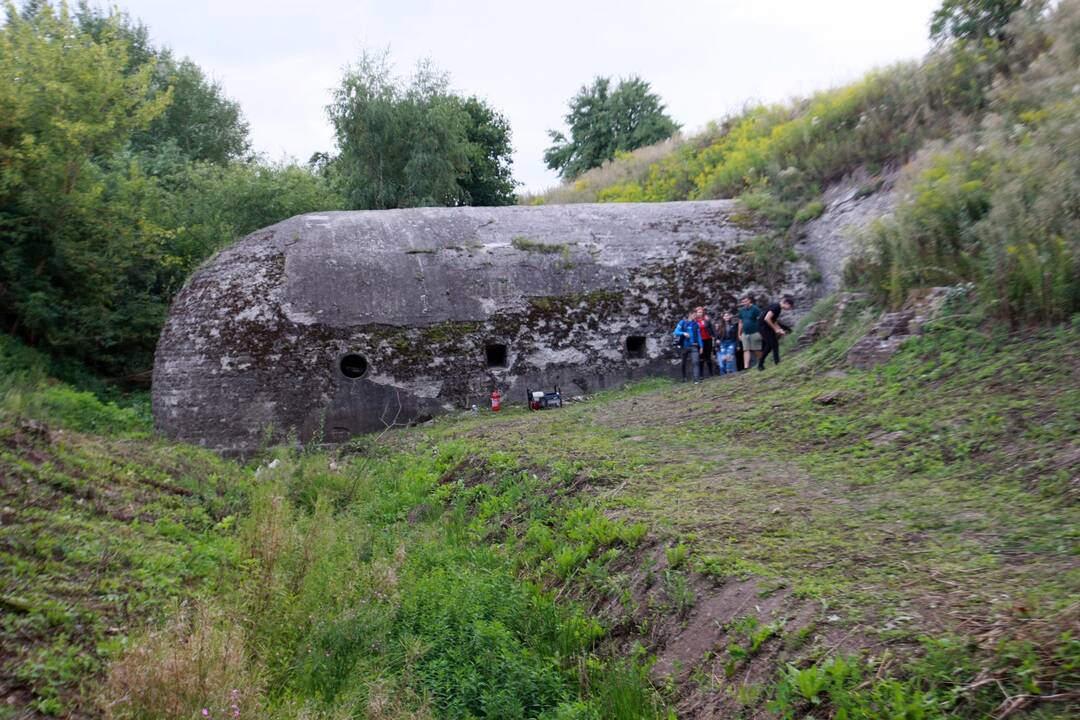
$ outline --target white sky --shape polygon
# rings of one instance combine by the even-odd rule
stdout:
[[[511,121],[515,151],[513,172],[525,190],[538,191],[558,181],[542,162],[548,129],[562,129],[569,99],[596,75],[641,75],[663,99],[670,115],[690,133],[752,100],[777,101],[850,81],[873,67],[922,56],[928,48],[927,25],[938,0],[693,0],[662,6],[657,0],[548,0],[544,2],[399,0],[393,2],[265,0],[96,0],[118,5],[148,25],[154,41],[194,60],[242,105],[256,150],[276,160],[288,155],[305,162],[313,152],[334,147],[324,108],[345,67],[364,49],[389,49],[397,71],[404,76],[425,56],[450,75],[456,91],[481,96]]]

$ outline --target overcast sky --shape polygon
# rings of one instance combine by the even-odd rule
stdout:
[[[596,75],[625,76],[636,74],[648,81],[665,102],[671,116],[691,132],[753,100],[777,101],[847,82],[872,68],[922,56],[928,48],[927,27],[931,13],[942,0],[724,0],[663,3],[653,0],[514,2],[510,0],[476,2],[319,0],[120,0],[116,3],[149,26],[153,40],[193,59],[242,105],[256,150],[275,160],[288,155],[305,162],[313,152],[334,147],[324,108],[345,67],[362,51],[389,48],[396,69],[404,76],[425,56],[450,75],[456,91],[480,96],[508,117],[513,131],[515,175],[526,190],[540,190],[558,181],[542,162],[548,129],[562,129],[568,100]]]

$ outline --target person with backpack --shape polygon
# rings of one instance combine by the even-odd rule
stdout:
[[[721,323],[718,327],[718,347],[717,356],[719,373],[722,375],[727,374],[733,374],[737,372],[737,363],[738,325],[734,320],[732,313],[725,310],[722,316]]]
[[[714,362],[714,340],[716,336],[716,331],[711,318],[707,315],[704,307],[699,306],[695,310],[695,320],[698,326],[702,342],[702,348],[699,361],[699,378],[704,379],[706,366],[708,369],[709,377],[713,377],[716,373]]]
[[[688,361],[691,365],[695,384],[701,382],[699,360],[703,346],[699,326],[695,318],[696,312],[691,310],[677,325],[673,333],[681,358],[682,380],[686,383],[688,379],[687,368]]]

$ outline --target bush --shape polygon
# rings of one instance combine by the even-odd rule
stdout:
[[[58,360],[26,346],[10,336],[0,335],[0,412],[42,420],[54,425],[78,431],[111,436],[149,437],[152,426],[146,395],[121,396],[74,362]],[[96,393],[78,389],[50,378],[58,368],[66,375],[93,389]],[[111,396],[123,401],[123,405],[113,401],[103,400],[101,396]]]
[[[815,200],[803,205],[794,216],[794,221],[798,223],[807,223],[821,216],[825,209],[824,203],[819,200]]]

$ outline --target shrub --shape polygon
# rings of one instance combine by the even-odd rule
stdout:
[[[873,225],[867,233],[863,252],[852,259],[845,274],[849,284],[869,290],[881,301],[898,306],[912,289],[936,285],[975,284],[981,301],[993,314],[1012,322],[1061,322],[1080,310],[1080,203],[1080,130],[1074,122],[1080,103],[1075,100],[1044,109],[1034,124],[1018,129],[995,115],[974,138],[960,140],[928,154],[912,168],[901,187],[902,201],[892,216]],[[1077,152],[1062,152],[1062,148],[1077,148]]]
[[[819,200],[814,200],[802,206],[796,213],[793,220],[798,223],[807,223],[821,216],[825,209],[824,203]]]

